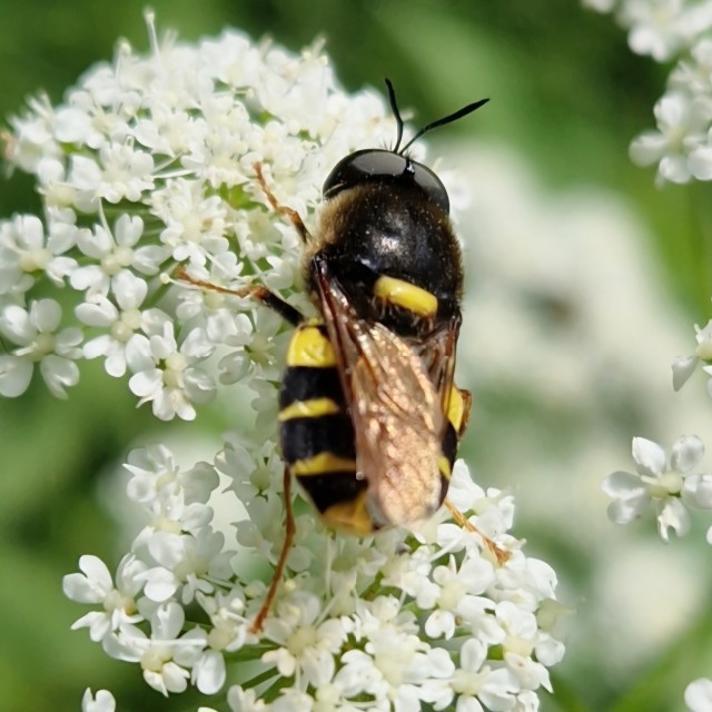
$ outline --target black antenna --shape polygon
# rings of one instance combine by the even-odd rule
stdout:
[[[398,109],[394,88],[391,82],[388,78],[385,78],[385,84],[386,82],[390,102],[393,113],[397,122],[397,140],[393,152],[397,153],[402,139],[404,125]]]
[[[486,98],[470,104],[443,118],[437,120],[427,125],[416,133],[413,137],[401,150],[395,152],[402,154],[419,138],[427,132],[433,129],[455,121],[473,112],[488,102],[490,98]],[[402,133],[402,124],[399,129]],[[400,141],[400,132],[399,134],[399,143]]]

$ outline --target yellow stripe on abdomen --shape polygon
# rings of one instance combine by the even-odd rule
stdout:
[[[434,316],[437,312],[438,306],[438,300],[433,294],[422,288],[403,280],[387,276],[381,276],[375,282],[373,292],[375,296],[395,305],[406,309],[422,317]]]
[[[357,536],[366,536],[374,531],[373,521],[368,512],[366,504],[368,493],[364,490],[355,498],[349,501],[340,502],[329,507],[321,514],[322,518],[327,526]]]
[[[278,419],[281,422],[295,418],[317,418],[321,416],[339,413],[342,409],[333,399],[324,397],[325,398],[316,398],[303,401],[296,401],[287,406],[279,412]]]
[[[322,452],[306,459],[296,460],[289,465],[290,471],[296,476],[318,475],[330,472],[341,472],[356,471],[356,464],[355,459],[340,457],[329,452]]]
[[[440,474],[448,480],[451,478],[451,466],[449,461],[447,457],[442,454],[438,459],[438,467]]]
[[[454,428],[457,434],[460,432],[464,416],[464,401],[459,389],[454,384],[451,388],[450,396],[448,406],[447,418]]]
[[[287,367],[304,367],[325,368],[337,366],[336,354],[330,342],[318,326],[309,325],[298,328],[295,332],[290,342],[287,354]]]

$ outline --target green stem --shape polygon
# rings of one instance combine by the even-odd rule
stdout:
[[[278,674],[275,668],[271,668],[255,676],[242,684],[243,689],[247,689],[255,687],[269,680]]]

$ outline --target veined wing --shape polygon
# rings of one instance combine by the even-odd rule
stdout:
[[[369,510],[375,521],[384,526],[399,525],[431,515],[440,505],[442,488],[441,475],[442,457],[441,444],[445,426],[442,394],[432,381],[427,367],[409,343],[378,322],[369,323],[358,317],[336,279],[330,275],[324,260],[315,263],[317,281],[325,323],[339,362],[339,369],[355,432],[358,471],[367,479]]]

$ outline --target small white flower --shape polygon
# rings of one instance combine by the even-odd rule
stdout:
[[[124,213],[115,221],[113,234],[106,225],[95,225],[93,231],[83,230],[78,235],[77,244],[81,251],[96,263],[80,267],[73,271],[70,278],[71,286],[78,290],[88,290],[106,295],[111,284],[111,277],[130,267],[147,275],[157,274],[160,265],[167,256],[165,249],[157,245],[148,245],[138,246],[144,230],[144,224],[142,218]]]
[[[104,611],[93,611],[78,619],[72,626],[73,630],[88,627],[91,639],[96,642],[102,641],[111,632],[118,630],[122,625],[137,623],[143,619],[137,609],[136,598],[143,585],[141,577],[147,566],[130,554],[126,554],[117,567],[115,586],[106,565],[96,556],[86,555],[80,556],[79,564],[82,574],[77,573],[66,575],[63,580],[63,589],[65,596],[79,603],[101,604]]]
[[[620,471],[612,473],[603,483],[603,491],[614,500],[608,507],[608,515],[616,524],[626,524],[639,517],[651,502],[656,506],[659,534],[667,542],[669,538],[669,530],[673,529],[679,537],[689,530],[689,515],[681,499],[686,479],[700,462],[704,453],[704,447],[698,436],[683,436],[674,443],[668,465],[666,453],[658,444],[640,437],[633,438],[633,451],[637,474]]]
[[[82,712],[114,712],[116,708],[116,703],[112,693],[107,690],[98,690],[95,697],[92,693],[90,688],[87,688],[82,698]]]
[[[169,181],[164,189],[151,193],[152,210],[166,225],[160,236],[161,241],[170,248],[174,259],[179,262],[189,261],[193,266],[202,267],[210,256],[215,256],[228,251],[229,243],[226,236],[227,224],[227,207],[221,197],[217,195],[205,196],[202,182],[195,180],[183,180]]]
[[[703,678],[699,678],[688,685],[685,691],[685,702],[690,712],[709,712],[712,708],[712,680]]]
[[[521,689],[517,680],[509,668],[487,664],[487,646],[477,639],[470,639],[463,644],[460,655],[460,667],[455,672],[450,683],[453,692],[458,696],[456,712],[483,712],[482,703],[490,710],[506,710],[513,709],[515,696]]]
[[[712,319],[702,328],[696,325],[695,326],[697,345],[694,355],[682,356],[675,359],[672,364],[673,386],[676,391],[680,390],[689,379],[700,360],[704,365],[703,370],[711,376],[712,372],[706,370],[712,362]],[[712,379],[708,383],[708,390],[712,396]]]
[[[107,373],[114,377],[122,377],[126,371],[126,350],[128,342],[135,332],[141,328],[144,323],[144,317],[139,308],[146,296],[148,289],[146,282],[124,268],[111,279],[111,288],[115,298],[116,305],[101,293],[89,293],[84,302],[76,307],[75,312],[78,319],[87,326],[106,329],[109,333],[98,336],[86,342],[83,347],[84,358],[91,359],[104,356],[105,360],[104,366]]]
[[[712,117],[712,101],[699,98],[693,98],[680,91],[672,91],[665,95],[655,104],[654,111],[659,130],[644,133],[637,137],[630,146],[630,154],[633,161],[642,166],[658,163],[658,180],[678,183],[686,183],[691,179],[691,173],[688,161],[689,153],[704,142],[706,130]]]
[[[270,709],[265,702],[257,698],[255,690],[253,689],[244,690],[240,685],[232,685],[228,691],[227,699],[231,712],[266,712]]]
[[[628,39],[632,51],[638,54],[649,55],[660,63],[668,60],[695,37],[712,25],[712,8],[708,2],[696,3],[688,3],[683,0],[625,0],[620,13],[622,22],[630,28]]]
[[[181,635],[185,618],[183,609],[176,602],[169,602],[158,607],[151,617],[151,638],[147,637],[143,631],[132,625],[123,626],[117,637],[110,640],[107,646],[107,653],[121,660],[140,663],[146,683],[167,697],[171,693],[180,693],[186,690],[190,674],[186,668],[191,667],[205,645],[205,635],[198,628]]]
[[[79,329],[71,327],[58,331],[62,313],[59,303],[51,299],[44,299],[31,302],[29,312],[18,305],[9,305],[0,310],[0,334],[18,346],[8,354],[0,355],[0,396],[17,397],[23,394],[30,383],[34,369],[34,364],[38,363],[41,374],[51,393],[59,398],[67,398],[65,387],[76,385],[79,379],[79,369],[73,360],[80,357],[81,351],[78,347],[82,339],[82,333]]]
[[[154,160],[150,153],[134,149],[130,144],[112,144],[101,147],[97,160],[81,155],[72,155],[69,183],[93,199],[102,198],[114,204],[125,198],[130,201],[140,201],[143,192],[152,188],[154,184]]]
[[[303,592],[297,592],[278,605],[278,616],[272,617],[266,622],[264,636],[281,646],[275,650],[265,653],[262,657],[263,663],[273,663],[281,675],[288,677],[296,674],[299,679],[300,673],[306,682],[316,686],[331,681],[335,671],[334,655],[340,648],[346,637],[346,633],[340,620],[330,619],[320,623],[316,620],[321,609],[317,596]]]
[[[74,270],[77,264],[75,259],[63,255],[73,246],[76,236],[76,227],[72,224],[56,220],[50,224],[49,233],[46,237],[44,227],[39,219],[32,215],[17,215],[12,220],[0,222],[0,294],[19,293],[27,291],[34,283],[36,274],[43,273],[57,286],[62,286],[66,277]]]
[[[129,453],[128,460],[124,467],[132,476],[127,485],[127,495],[134,501],[151,507],[154,501],[161,499],[166,500],[179,495],[186,504],[199,503],[206,504],[213,490],[218,486],[218,476],[213,467],[207,463],[201,462],[187,470],[181,470],[176,463],[173,454],[169,448],[161,444],[134,450]]]
[[[194,420],[196,413],[193,403],[206,403],[215,395],[215,383],[207,372],[196,365],[211,355],[214,347],[208,340],[204,331],[196,327],[185,338],[179,347],[175,338],[173,324],[169,321],[163,325],[162,333],[148,337],[138,334],[131,337],[126,346],[126,360],[133,374],[129,382],[130,390],[141,399],[139,404],[151,402],[154,415],[162,420],[170,420],[177,416],[184,420]]]

